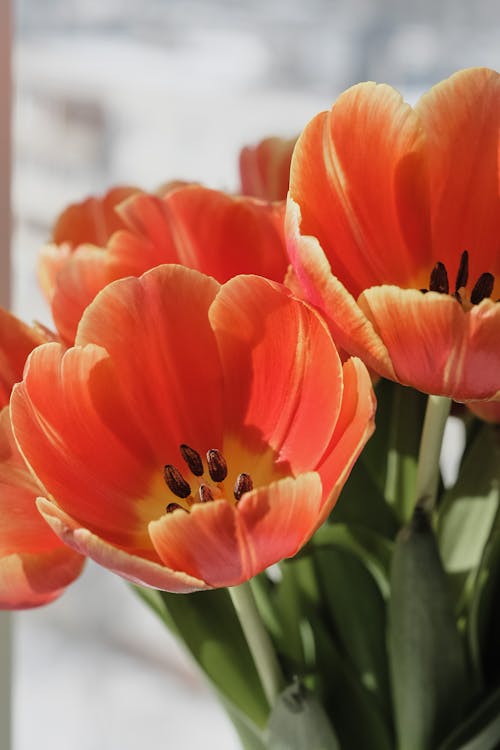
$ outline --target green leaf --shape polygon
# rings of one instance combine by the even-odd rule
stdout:
[[[184,642],[200,666],[227,702],[232,704],[258,728],[266,725],[269,711],[266,699],[251,655],[227,590],[222,589],[184,594],[173,594],[132,586],[136,592]]]
[[[340,750],[340,745],[322,706],[316,697],[310,692],[298,681],[287,687],[280,695],[270,715],[268,726],[268,750]]]
[[[334,544],[327,546],[320,546],[315,549],[315,559],[317,564],[318,576],[322,587],[332,629],[342,650],[352,665],[361,684],[375,696],[386,717],[390,717],[390,698],[386,642],[386,607],[384,599],[376,582],[361,559],[351,551]]]
[[[496,533],[488,543],[484,552],[483,558],[475,574],[470,604],[470,611],[467,624],[470,649],[473,665],[481,683],[485,675],[489,682],[500,679],[500,601],[500,533]]]
[[[456,484],[444,494],[438,518],[438,535],[440,551],[445,571],[456,574],[465,573],[478,566],[498,514],[500,495],[500,452],[492,427],[486,424],[477,435],[464,460]]]
[[[447,578],[440,559],[436,540],[429,521],[422,508],[417,508],[411,523],[398,537],[393,558],[391,596],[389,607],[389,652],[398,743],[399,750],[429,750],[461,719],[468,692],[468,678],[464,649],[457,627]]]
[[[377,583],[384,598],[388,598],[390,590],[390,569],[394,544],[379,534],[365,527],[338,523],[329,525],[325,525],[318,530],[309,544],[315,548],[334,545],[354,554],[362,561]]]
[[[484,699],[478,708],[458,727],[452,733],[439,748],[439,750],[496,750],[500,745],[500,687]]]
[[[374,696],[365,689],[352,669],[341,655],[332,635],[326,628],[324,621],[311,613],[310,621],[316,647],[316,691],[322,702],[338,737],[342,750],[394,750],[392,730],[385,718]]]

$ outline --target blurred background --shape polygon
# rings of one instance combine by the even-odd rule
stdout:
[[[417,3],[399,0],[307,0],[254,0],[250,3],[231,0],[49,0],[14,0],[14,175],[13,308],[20,318],[50,323],[50,316],[37,287],[34,268],[38,249],[48,236],[53,219],[67,204],[120,182],[152,189],[173,178],[191,179],[232,191],[238,187],[237,159],[240,147],[269,135],[294,136],[317,111],[328,108],[342,89],[366,79],[392,83],[413,103],[426,88],[460,68],[478,64],[500,69],[500,7],[495,0],[428,0]],[[125,582],[90,564],[83,576],[59,601],[42,610],[15,615],[14,750],[104,750],[135,750],[139,747],[234,750],[238,747],[232,727],[181,649],[127,589]]]

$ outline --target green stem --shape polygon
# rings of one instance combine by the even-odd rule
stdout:
[[[420,445],[416,485],[416,503],[424,507],[426,511],[431,512],[435,505],[439,480],[441,447],[446,423],[451,407],[451,399],[441,396],[429,395],[426,410]]]
[[[246,582],[237,586],[228,588],[234,607],[239,619],[270,707],[274,705],[277,697],[286,684],[270,637],[261,619],[249,582]]]

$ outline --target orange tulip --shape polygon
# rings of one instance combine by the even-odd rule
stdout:
[[[101,289],[112,281],[130,275],[138,276],[153,267],[163,263],[179,263],[212,275],[221,283],[240,273],[256,273],[281,282],[284,278],[288,263],[285,247],[283,224],[284,204],[267,204],[250,198],[234,197],[197,185],[190,185],[168,190],[162,197],[143,193],[135,194],[119,206],[118,211],[123,227],[110,238],[105,249],[88,245],[81,246],[67,258],[63,266],[59,268],[52,297],[52,311],[55,323],[63,339],[70,344],[74,341],[77,327],[83,311]]]
[[[255,146],[246,146],[241,151],[239,161],[242,194],[254,196],[261,199],[271,201],[277,201],[286,199],[289,185],[291,159],[296,139],[284,139],[276,137],[270,137],[261,141]]]
[[[287,221],[289,252],[306,299],[323,310],[338,345],[359,356],[377,373],[423,391],[464,401],[500,398],[500,307],[495,301],[500,295],[500,208],[499,183],[500,75],[484,68],[461,71],[428,91],[412,110],[395,90],[385,85],[360,84],[344,92],[329,112],[322,112],[308,124],[298,142],[293,158]]]
[[[342,365],[325,323],[310,307],[292,297],[285,287],[256,276],[236,277],[221,287],[213,278],[177,265],[163,265],[137,278],[122,279],[108,286],[86,310],[79,327],[75,347],[66,351],[54,342],[37,349],[30,357],[23,383],[17,386],[12,398],[13,426],[23,453],[50,495],[38,505],[53,530],[70,546],[130,580],[169,591],[181,592],[239,584],[272,564],[297,552],[330,512],[354,462],[373,429],[374,397],[366,367],[355,358]]]
[[[64,590],[80,573],[85,559],[62,543],[42,518],[35,505],[36,497],[44,491],[33,477],[20,454],[13,438],[7,405],[13,385],[21,379],[26,358],[33,348],[47,340],[43,332],[35,328],[30,328],[6,311],[0,308],[0,578],[0,609],[16,609],[32,607],[48,603],[61,594]]]
[[[134,193],[139,192],[137,188],[121,186],[110,189],[102,198],[90,197],[81,202],[69,205],[57,219],[52,232],[51,243],[42,248],[38,261],[38,275],[41,288],[50,303],[53,296],[57,281],[57,275],[67,262],[72,253],[81,245],[87,244],[99,246],[104,246],[114,232],[123,227],[122,219],[115,209],[117,205]]]

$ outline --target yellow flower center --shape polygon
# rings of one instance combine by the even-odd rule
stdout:
[[[171,464],[164,465],[164,480],[171,493],[175,496],[175,500],[167,504],[165,512],[170,513],[180,509],[188,512],[193,504],[209,502],[222,497],[229,499],[234,498],[234,503],[238,502],[245,493],[253,490],[253,479],[247,472],[238,474],[231,493],[226,490],[224,483],[228,475],[227,463],[222,453],[217,449],[210,449],[206,455],[206,462],[208,470],[208,477],[206,476],[203,461],[200,454],[194,449],[184,443],[180,447],[181,455],[193,477],[189,484],[177,467]],[[195,489],[192,488],[191,484],[195,484]]]

